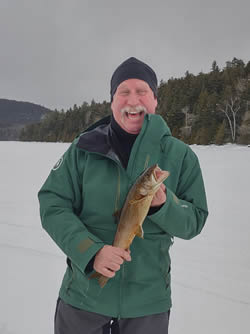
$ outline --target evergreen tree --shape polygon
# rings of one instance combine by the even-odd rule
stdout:
[[[215,144],[218,145],[222,145],[224,143],[225,135],[225,119],[220,125],[218,128],[215,138]]]
[[[250,60],[245,67],[245,73],[246,77],[250,77]]]
[[[210,141],[209,129],[205,127],[201,127],[203,128],[199,128],[196,134],[195,139],[195,143],[199,145],[207,145],[211,142]]]
[[[234,141],[243,140],[243,135],[239,129],[243,129],[244,131],[250,127],[249,123],[244,123],[243,116],[250,99],[250,61],[246,66],[241,59],[233,58],[233,61],[228,61],[223,69],[219,69],[216,60],[213,61],[210,73],[200,73],[196,76],[187,71],[183,77],[179,78],[171,78],[166,82],[161,79],[158,91],[158,104],[157,111],[167,122],[174,136],[190,144],[207,144],[225,142],[230,141],[230,132]],[[31,125],[23,129],[20,139],[23,140],[70,142],[83,131],[96,121],[105,116],[111,114],[110,103],[103,101],[103,103],[98,103],[92,100],[90,104],[83,102],[81,106],[75,105],[67,110],[60,112],[56,110],[45,117],[40,123]],[[241,124],[245,126],[240,127]]]
[[[216,61],[214,60],[212,64],[212,72],[219,72],[219,68]]]

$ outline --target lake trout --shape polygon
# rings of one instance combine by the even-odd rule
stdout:
[[[147,215],[153,198],[163,182],[169,175],[169,171],[162,171],[157,164],[145,170],[138,178],[128,193],[125,203],[122,209],[118,225],[113,244],[113,246],[128,250],[133,241],[136,236],[143,238],[143,232],[142,225]],[[91,276],[98,278],[99,285],[103,288],[109,279],[109,278],[98,273]]]

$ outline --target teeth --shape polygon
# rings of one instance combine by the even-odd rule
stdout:
[[[128,112],[128,114],[133,114],[133,115],[142,113],[140,112]]]

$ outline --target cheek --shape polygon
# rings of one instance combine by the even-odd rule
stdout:
[[[116,111],[120,111],[121,108],[124,107],[124,103],[125,104],[123,100],[121,99],[114,101],[111,106],[111,109],[116,112]]]
[[[155,100],[150,99],[152,98],[147,99],[147,97],[143,102],[148,111],[148,113],[152,113],[151,114],[155,113],[156,105],[157,107],[157,101]]]
[[[121,121],[122,115],[120,111],[124,106],[122,102],[123,101],[116,101],[112,103],[111,108],[116,121],[119,123],[120,119]]]

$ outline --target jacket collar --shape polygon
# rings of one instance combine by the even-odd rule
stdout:
[[[110,133],[111,129],[110,120],[111,122],[111,116],[107,116],[92,125],[81,134],[77,143],[77,147],[86,151],[94,153],[98,153],[119,161],[118,157],[113,150],[110,143],[109,138]],[[158,115],[146,114],[145,117],[142,129],[138,137],[146,131],[151,139],[149,145],[153,147],[158,144],[163,136],[171,136],[170,130],[163,119]]]
[[[108,116],[95,123],[80,135],[80,137],[76,146],[79,148],[89,152],[101,154],[107,156],[111,158],[119,161],[118,157],[113,150],[110,143],[109,138],[109,134],[111,130],[110,121],[112,116]]]

